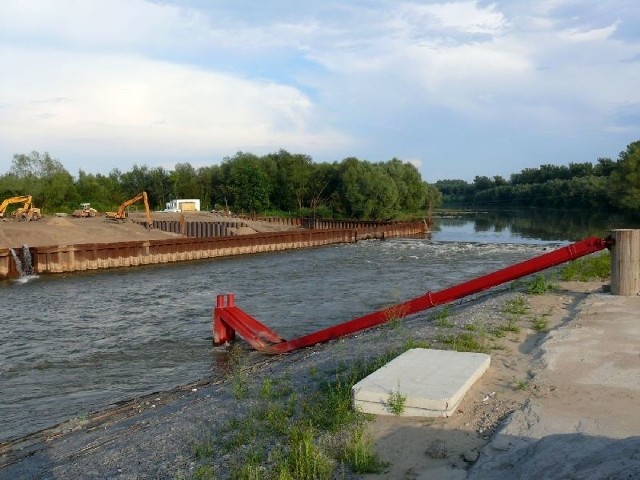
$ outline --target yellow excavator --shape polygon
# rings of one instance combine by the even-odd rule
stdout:
[[[137,202],[142,200],[144,203],[146,215],[147,224],[147,228],[152,228],[152,222],[150,208],[149,206],[147,193],[143,191],[143,192],[132,198],[122,203],[116,212],[105,212],[105,216],[106,220],[124,221],[127,216],[126,208]]]
[[[0,218],[4,217],[8,205],[16,203],[24,203],[21,207],[17,208],[13,213],[16,219],[28,221],[42,219],[41,209],[33,207],[32,202],[32,196],[28,195],[22,196],[10,197],[4,200],[0,205]]]

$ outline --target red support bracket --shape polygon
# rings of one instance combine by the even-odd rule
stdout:
[[[611,247],[613,240],[591,237],[586,239],[466,282],[435,292],[430,292],[410,300],[292,340],[288,341],[234,305],[234,294],[218,295],[213,317],[213,332],[214,344],[220,345],[234,340],[236,332],[254,348],[267,353],[283,353],[335,339],[350,334],[444,304],[493,287],[540,271],[583,256]]]

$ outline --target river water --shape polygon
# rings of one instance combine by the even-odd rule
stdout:
[[[468,219],[439,219],[431,239],[397,239],[204,261],[68,275],[43,276],[26,282],[0,282],[2,341],[0,348],[0,441],[15,438],[130,398],[183,385],[216,374],[226,355],[223,347],[212,347],[211,316],[216,294],[234,292],[238,305],[286,338],[293,338],[431,291],[435,291],[532,257],[567,242],[571,234],[532,234],[507,225]]]

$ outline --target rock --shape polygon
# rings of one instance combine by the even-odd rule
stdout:
[[[462,456],[465,462],[472,463],[473,463],[477,461],[479,457],[479,451],[474,448],[464,452]]]

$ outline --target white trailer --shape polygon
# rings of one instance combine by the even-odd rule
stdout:
[[[200,211],[200,199],[176,199],[166,203],[165,212],[181,212],[196,211]]]

